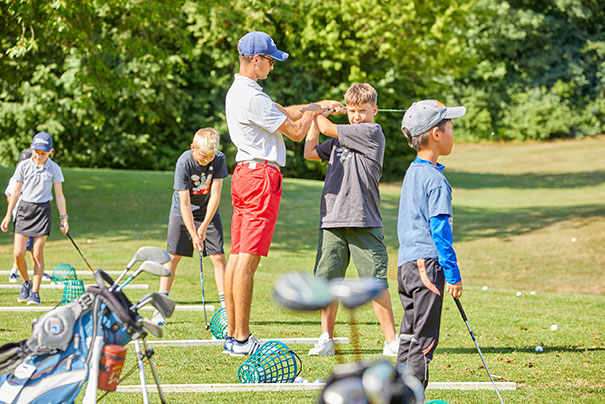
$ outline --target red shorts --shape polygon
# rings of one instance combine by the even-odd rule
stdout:
[[[246,253],[256,255],[267,256],[274,231],[277,218],[282,191],[282,173],[274,167],[258,163],[238,163],[231,180],[231,189],[233,209],[233,214],[231,226],[231,254]]]

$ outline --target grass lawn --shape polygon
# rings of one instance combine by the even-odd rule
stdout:
[[[452,155],[441,160],[453,189],[455,247],[460,263],[464,286],[462,301],[470,323],[489,366],[498,381],[516,382],[519,390],[502,392],[505,403],[602,403],[605,399],[605,252],[605,136],[580,140],[518,144],[456,144]],[[110,270],[122,269],[138,247],[145,245],[164,246],[172,186],[172,172],[64,169],[64,187],[70,219],[70,232],[92,266]],[[271,299],[273,281],[281,274],[294,270],[312,272],[316,249],[319,200],[323,182],[286,179],[276,231],[269,258],[262,259],[255,280],[251,327],[257,337],[316,337],[320,334],[319,313],[297,313],[278,308]],[[439,347],[431,364],[431,382],[490,381],[452,299],[445,299]],[[155,348],[161,380],[166,383],[236,383],[238,366],[245,360],[223,356],[219,347]],[[166,394],[170,402],[239,403],[278,402],[315,403],[318,392]],[[389,252],[389,274],[396,324],[403,316],[396,289],[397,234],[396,227],[400,183],[382,185],[382,209],[385,237]],[[183,258],[171,296],[180,304],[201,304],[198,260]],[[47,273],[63,261],[82,271],[87,268],[70,242],[59,233],[57,211],[53,206],[55,228],[48,241],[45,256]],[[363,358],[381,359],[383,336],[369,304],[357,310]],[[164,330],[164,339],[199,339],[211,337],[203,328],[202,312],[176,312]],[[0,344],[29,337],[29,321],[41,314],[0,312]],[[441,399],[449,403],[481,404],[499,401],[494,391],[451,391],[427,390],[427,399]],[[310,380],[326,379],[338,358],[311,358],[306,355],[309,345],[291,345],[303,360],[302,376]],[[219,307],[211,263],[204,259],[206,302]],[[0,234],[0,269],[9,269],[12,263],[12,234]],[[229,242],[230,212],[229,181],[225,183],[220,209]],[[104,402],[141,403],[140,394],[111,393]],[[336,336],[349,337],[348,313],[342,309],[337,317]],[[17,289],[0,289],[0,306],[16,306]],[[42,304],[51,305],[61,300],[61,290],[42,291]],[[134,283],[148,283],[154,291],[160,281],[144,274]],[[354,360],[351,345],[340,345],[344,362]],[[0,184],[6,184],[14,168],[0,168]],[[136,371],[122,383],[139,384]],[[129,290],[132,301],[149,291]],[[129,352],[124,371],[136,364]],[[533,350],[538,344],[545,348],[539,355]],[[6,201],[1,201],[0,212],[5,213]],[[558,331],[550,331],[553,324],[558,324]]]

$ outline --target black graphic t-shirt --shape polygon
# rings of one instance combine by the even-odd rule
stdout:
[[[180,207],[179,191],[188,190],[190,194],[191,206],[194,217],[204,219],[207,204],[210,196],[210,192],[213,179],[220,179],[228,177],[225,155],[218,150],[214,159],[206,166],[201,165],[192,158],[192,150],[183,152],[177,161],[174,176],[174,190],[170,212],[171,215],[181,216]]]

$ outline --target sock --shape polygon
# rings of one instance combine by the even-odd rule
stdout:
[[[224,293],[219,293],[219,297],[220,303],[222,308],[225,308],[225,300]]]
[[[15,273],[18,273],[18,267],[17,269],[14,265],[10,271],[10,273],[11,275]]]
[[[157,293],[162,294],[168,296],[169,296],[170,291],[166,290],[159,290],[159,292]]]
[[[236,341],[240,344],[246,344],[248,342],[249,338],[249,335],[245,340],[241,341],[236,339],[234,340]]]

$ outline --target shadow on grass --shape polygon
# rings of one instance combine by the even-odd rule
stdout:
[[[596,186],[605,183],[605,170],[569,173],[549,174],[526,173],[514,175],[485,173],[475,173],[451,170],[446,172],[447,179],[453,187],[467,189],[498,188],[526,189],[543,188],[574,188]]]
[[[530,353],[538,355],[543,355],[549,352],[556,353],[563,353],[567,352],[571,353],[586,352],[598,352],[605,351],[605,348],[599,347],[584,348],[578,347],[559,346],[543,347],[543,352],[537,354],[534,347],[518,348],[520,347],[482,347],[480,346],[482,353],[498,354],[521,353]],[[436,354],[442,353],[457,354],[469,354],[477,352],[476,348],[472,347],[466,348],[436,348]]]

